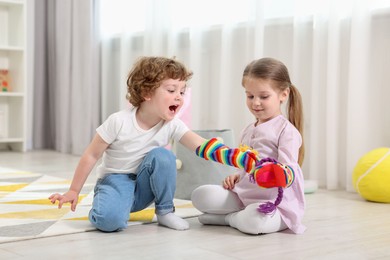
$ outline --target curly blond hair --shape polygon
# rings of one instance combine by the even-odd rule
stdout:
[[[184,64],[174,59],[162,57],[141,57],[134,65],[127,78],[127,93],[126,97],[133,106],[138,107],[145,100],[144,96],[151,94],[160,86],[162,81],[166,79],[177,79],[183,81],[188,81],[192,77],[193,73],[186,68]]]

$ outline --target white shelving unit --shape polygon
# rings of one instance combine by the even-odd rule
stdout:
[[[5,150],[26,151],[26,140],[27,134],[26,130],[27,120],[27,96],[26,55],[26,40],[27,36],[26,23],[26,3],[22,0],[0,0],[0,62],[7,64],[9,79],[9,88],[6,92],[0,87],[0,150]]]

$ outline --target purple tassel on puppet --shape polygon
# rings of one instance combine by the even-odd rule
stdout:
[[[273,213],[276,209],[276,208],[280,203],[282,201],[283,195],[283,189],[282,187],[278,187],[278,194],[277,198],[274,203],[270,202],[265,202],[267,203],[260,204],[257,210],[261,213],[265,214],[269,214]]]

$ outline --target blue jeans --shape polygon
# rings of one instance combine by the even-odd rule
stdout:
[[[155,204],[156,214],[163,215],[174,211],[173,199],[176,187],[176,166],[174,153],[164,148],[155,148],[147,154],[138,169],[136,174],[110,174],[98,180],[94,190],[94,196],[92,208],[89,213],[89,221],[98,229],[105,232],[110,232],[120,230],[126,228],[130,213],[144,209],[154,202]]]

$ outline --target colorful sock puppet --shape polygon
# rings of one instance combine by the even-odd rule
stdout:
[[[266,188],[271,188],[278,187],[278,196],[274,203],[268,202],[260,205],[258,209],[260,213],[271,214],[281,202],[283,195],[283,188],[290,187],[294,180],[294,172],[292,168],[284,165],[271,158],[266,158],[259,160],[254,152],[250,150],[246,150],[235,148],[230,148],[220,142],[215,138],[206,141],[196,149],[196,154],[200,157],[209,160],[215,161],[223,164],[232,166],[243,169],[249,174],[250,181],[257,184],[259,187]]]
[[[196,155],[207,160],[209,160],[221,163],[225,165],[234,166],[234,167],[244,169],[246,172],[251,173],[253,172],[256,166],[256,161],[258,161],[256,154],[249,150],[245,151],[235,148],[232,149],[227,146],[223,144],[216,138],[211,139],[206,141],[200,146],[196,150]]]
[[[278,194],[277,199],[273,202],[267,202],[259,205],[258,211],[265,214],[269,214],[273,213],[282,200],[283,196],[283,188],[287,188],[291,186],[295,179],[295,175],[293,169],[289,166],[284,165],[271,158],[264,158],[258,162],[255,171],[251,173],[249,177],[251,182],[256,184],[261,187],[265,188],[269,188],[278,187]]]

